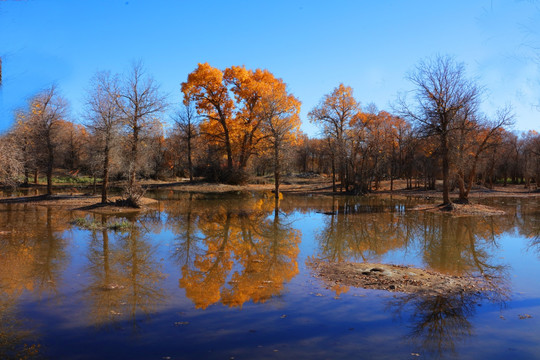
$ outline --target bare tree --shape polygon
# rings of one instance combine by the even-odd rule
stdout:
[[[53,84],[51,87],[42,91],[33,97],[30,101],[30,107],[32,130],[37,148],[44,148],[42,161],[46,169],[47,183],[47,195],[52,195],[52,179],[53,169],[55,162],[55,155],[57,147],[57,137],[60,130],[60,125],[67,113],[68,104],[66,100],[59,95],[57,87]]]
[[[128,187],[129,189],[133,188],[136,178],[137,173],[140,167],[139,160],[141,132],[147,129],[166,108],[165,97],[160,93],[159,88],[152,77],[146,75],[141,61],[133,64],[130,72],[122,79],[118,87],[111,89],[111,95],[116,99],[116,103],[122,114],[124,123],[130,133],[130,150],[129,154]]]
[[[117,138],[122,118],[122,113],[116,102],[114,95],[118,79],[112,76],[107,72],[97,72],[91,80],[91,88],[88,92],[86,101],[87,113],[87,122],[86,126],[95,137],[97,141],[96,145],[100,148],[99,155],[101,157],[103,182],[102,187],[101,202],[106,204],[111,158],[111,153],[117,145]]]
[[[480,116],[475,116],[471,117],[467,120],[461,121],[454,137],[457,144],[456,149],[458,153],[457,158],[457,172],[459,191],[459,203],[469,203],[468,196],[474,182],[480,157],[488,148],[499,145],[501,134],[504,127],[512,124],[513,116],[510,106],[499,110],[493,120]]]
[[[196,109],[189,101],[184,103],[179,111],[174,115],[173,119],[175,123],[176,129],[182,141],[186,143],[187,149],[187,157],[189,176],[190,181],[193,182],[193,163],[192,156],[194,140],[198,135],[197,127],[199,120]]]
[[[464,65],[455,61],[451,56],[440,56],[420,62],[407,78],[417,87],[413,91],[414,105],[409,105],[405,99],[400,99],[399,110],[402,116],[410,119],[418,125],[425,136],[434,136],[438,137],[439,152],[441,157],[443,182],[443,204],[451,204],[449,195],[450,157],[450,136],[459,124],[458,119],[462,120],[475,114],[478,109],[482,90],[474,80],[466,77]]]

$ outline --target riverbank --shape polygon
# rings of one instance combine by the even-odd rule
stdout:
[[[268,177],[253,177],[248,184],[234,185],[206,182],[198,180],[193,182],[183,178],[167,180],[143,180],[139,183],[146,189],[165,189],[189,192],[208,193],[220,193],[242,191],[274,191],[273,179]],[[332,192],[332,181],[330,176],[309,173],[283,176],[280,186],[280,191],[285,194],[352,195],[340,190],[338,182],[336,192]],[[440,181],[436,183],[437,190],[427,190],[423,188],[407,189],[405,180],[393,180],[392,191],[390,181],[381,181],[378,187],[369,192],[370,195],[388,195],[392,196],[421,197],[428,199],[442,199],[441,185]],[[502,197],[535,197],[540,196],[540,190],[533,187],[527,189],[524,185],[508,184],[507,186],[497,185],[492,189],[479,186],[474,187],[469,194],[469,198]],[[91,185],[79,185],[59,183],[53,185],[53,189],[61,193],[90,193],[99,192],[99,185],[95,188]],[[20,191],[41,192],[46,188],[46,184],[30,184],[25,188],[19,188]],[[112,191],[121,191],[125,186],[125,182],[111,182],[110,187]],[[459,194],[456,190],[451,193],[451,199],[457,199]]]
[[[177,182],[157,181],[142,182],[147,189],[167,189],[190,192],[211,193],[218,193],[240,191],[274,191],[274,184],[265,178],[254,178],[250,183],[242,185],[233,185],[203,182],[190,182],[185,179]],[[344,191],[340,191],[339,184],[337,184],[337,191],[333,193],[331,177],[323,175],[316,175],[304,176],[293,175],[284,176],[280,185],[280,192],[287,194],[353,195]],[[381,181],[378,189],[374,189],[367,195],[387,195],[392,196],[419,197],[429,199],[442,199],[442,192],[439,188],[442,184],[437,183],[437,190],[426,190],[422,188],[406,189],[406,180],[393,180],[393,190],[390,190],[390,181]],[[523,185],[508,184],[507,186],[496,186],[492,189],[479,186],[474,187],[469,194],[470,199],[490,197],[540,197],[540,189],[528,188]],[[451,193],[451,199],[456,200],[459,195],[457,189]]]
[[[44,206],[53,206],[62,207],[71,210],[94,211],[115,213],[120,212],[137,212],[143,210],[158,202],[153,199],[142,197],[139,201],[140,208],[118,205],[117,200],[122,200],[121,196],[111,196],[105,204],[101,203],[101,195],[94,195],[75,193],[70,194],[46,195],[11,197],[6,197],[0,198],[0,204],[26,204]]]
[[[469,216],[480,215],[484,216],[503,215],[504,211],[483,205],[475,204],[475,199],[502,197],[513,197],[520,198],[540,196],[540,191],[527,189],[522,185],[497,186],[493,190],[479,187],[472,189],[470,194],[471,204],[453,204],[451,209],[441,207],[436,204],[442,202],[442,193],[436,190],[406,189],[406,182],[402,180],[394,180],[392,192],[389,181],[381,182],[378,190],[370,192],[369,196],[391,197],[395,199],[404,199],[413,197],[426,200],[427,204],[419,205],[411,210],[435,212],[442,212],[457,216]],[[101,204],[101,197],[94,194],[94,188],[82,187],[77,188],[64,185],[56,185],[52,188],[59,194],[50,196],[40,195],[44,188],[40,184],[0,198],[0,203],[23,203],[47,206],[60,206],[70,209],[106,212],[113,212],[140,211],[156,201],[149,198],[141,199],[142,209],[120,206],[116,202],[121,196],[110,196],[108,204]],[[274,185],[266,178],[254,178],[251,183],[243,185],[233,185],[203,182],[190,182],[186,179],[175,179],[176,181],[142,181],[141,186],[148,190],[165,191],[175,191],[207,194],[237,192],[270,192],[274,190]],[[323,175],[310,174],[306,175],[284,176],[280,189],[282,194],[336,196],[352,195],[345,192],[333,192],[331,178]],[[111,194],[119,194],[125,183],[114,183],[111,187]],[[451,192],[451,199],[457,199],[459,195],[455,192]]]

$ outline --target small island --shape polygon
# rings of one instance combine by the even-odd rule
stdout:
[[[321,279],[330,289],[337,285],[404,293],[426,296],[452,296],[458,294],[473,294],[494,291],[492,284],[488,283],[485,278],[464,275],[460,276],[445,274],[430,270],[421,269],[409,266],[365,262],[361,263],[343,262],[330,262],[315,259],[308,263],[315,277]]]

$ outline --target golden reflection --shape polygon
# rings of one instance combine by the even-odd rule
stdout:
[[[422,220],[418,222],[416,231],[423,253],[423,257],[428,267],[445,273],[462,274],[477,273],[484,276],[497,276],[505,271],[505,266],[498,264],[490,252],[498,247],[497,239],[502,233],[511,229],[513,225],[500,217],[458,217],[442,216],[435,214],[423,214]]]
[[[325,216],[323,229],[316,237],[320,247],[319,257],[334,262],[346,260],[375,261],[390,250],[404,247],[410,239],[407,226],[403,224],[404,218],[400,214],[401,208],[394,206],[391,202],[385,206],[372,202],[365,204],[359,204],[350,198],[341,198],[332,200],[332,207],[322,212]]]
[[[0,291],[9,294],[21,295],[24,290],[33,292],[39,296],[57,293],[57,285],[61,279],[61,275],[68,261],[65,249],[66,244],[61,235],[69,226],[66,214],[51,208],[42,208],[22,206],[17,206],[13,208],[9,204],[6,218],[0,216],[0,228],[4,230],[0,231],[0,261],[3,269],[9,269],[9,271],[0,271]]]
[[[362,209],[348,198],[337,201],[332,210],[325,212],[324,225],[322,229],[316,236],[319,246],[319,258],[331,261],[367,261],[376,262],[381,261],[381,257],[393,250],[399,249],[414,256],[419,253],[427,267],[441,272],[453,274],[476,273],[486,276],[495,276],[505,272],[505,266],[497,264],[491,252],[496,250],[498,236],[512,229],[515,223],[509,217],[455,217],[425,212],[411,212],[403,213],[391,205],[385,207]]]
[[[186,292],[186,296],[194,302],[197,308],[205,308],[220,301],[229,306],[241,306],[247,301],[264,302],[270,298],[281,293],[285,282],[290,281],[298,272],[297,258],[299,250],[300,232],[294,229],[284,218],[273,199],[257,199],[252,197],[239,203],[234,201],[212,203],[199,208],[191,197],[185,205],[183,215],[177,214],[171,226],[177,235],[175,256],[182,270],[182,276],[178,283]],[[168,218],[173,218],[170,212]]]
[[[409,337],[414,346],[422,350],[422,355],[429,355],[437,358],[454,351],[456,344],[464,341],[472,335],[473,328],[469,320],[476,310],[478,304],[483,300],[498,304],[503,307],[509,299],[510,290],[507,266],[500,264],[493,254],[498,246],[498,237],[503,233],[512,230],[515,225],[513,217],[454,217],[438,214],[419,212],[404,213],[388,211],[380,211],[374,214],[361,211],[353,211],[346,200],[341,200],[325,216],[324,227],[318,235],[319,247],[319,258],[335,261],[360,259],[370,261],[397,248],[401,248],[405,253],[420,254],[427,267],[441,272],[482,276],[486,285],[476,293],[444,296],[426,296],[415,294],[402,294],[394,296],[388,303],[388,307],[399,319],[404,314],[410,313],[410,319],[406,322],[412,326]],[[338,295],[350,289],[344,286],[337,286],[331,289]]]
[[[403,212],[403,206],[390,200],[364,199],[360,205],[355,198],[287,197],[279,203],[270,198],[260,199],[251,195],[235,196],[224,201],[222,196],[201,196],[193,194],[175,194],[177,200],[160,202],[160,211],[151,211],[129,219],[135,224],[121,232],[98,229],[89,232],[86,268],[88,279],[84,292],[89,322],[97,326],[115,326],[128,319],[137,327],[136,317],[142,314],[151,315],[164,300],[166,295],[162,285],[163,274],[155,243],[151,241],[150,233],[159,234],[167,227],[175,234],[173,258],[181,271],[179,285],[197,308],[204,309],[219,302],[231,307],[240,307],[247,302],[262,303],[283,292],[285,284],[298,274],[300,233],[289,220],[287,212],[324,212],[322,227],[316,235],[318,257],[332,261],[351,260],[376,260],[396,249],[415,258],[419,256],[425,266],[446,273],[482,275],[493,291],[476,296],[424,297],[405,295],[392,299],[389,305],[396,313],[413,310],[410,321],[412,325],[411,338],[430,353],[441,354],[453,348],[455,344],[467,338],[473,330],[468,320],[479,302],[484,299],[503,304],[508,297],[508,273],[503,261],[496,256],[499,236],[514,229],[531,240],[530,247],[540,252],[538,204],[534,201],[522,201],[513,216],[489,217],[456,217],[420,212]],[[21,204],[8,204],[0,209],[0,269],[10,269],[0,272],[0,358],[34,356],[39,350],[39,335],[33,330],[35,326],[18,312],[18,303],[25,292],[41,299],[56,294],[69,259],[66,240],[61,234],[69,228],[70,213],[54,209]],[[337,286],[333,289],[338,295],[349,290],[346,286]],[[95,219],[106,225],[108,220],[106,215],[95,215]]]
[[[68,221],[65,213],[51,208],[41,208],[25,205],[10,205],[3,208],[0,217],[0,270],[0,358],[19,358],[24,359],[36,357],[41,349],[38,342],[39,336],[34,330],[35,324],[19,314],[18,305],[20,297],[26,292],[31,293],[39,298],[57,294],[57,285],[61,279],[61,275],[67,263],[67,255],[65,251],[65,241],[60,235],[68,226]]]

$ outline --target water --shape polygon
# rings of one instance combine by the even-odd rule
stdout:
[[[140,215],[103,215],[21,204],[0,205],[0,358],[106,359],[255,359],[412,359],[416,358],[473,359],[540,359],[540,205],[536,199],[490,199],[482,203],[505,209],[509,215],[493,217],[458,217],[407,210],[418,201],[374,198],[285,196],[276,212],[273,199],[250,193],[210,195],[160,191],[150,194],[160,201],[156,207]],[[412,265],[448,273],[487,277],[498,289],[493,293],[476,296],[422,298],[418,296],[340,286],[329,288],[312,275],[308,262],[314,258],[335,261],[365,261]],[[132,225],[116,230],[84,230],[71,223],[82,216],[99,225],[126,219]]]

